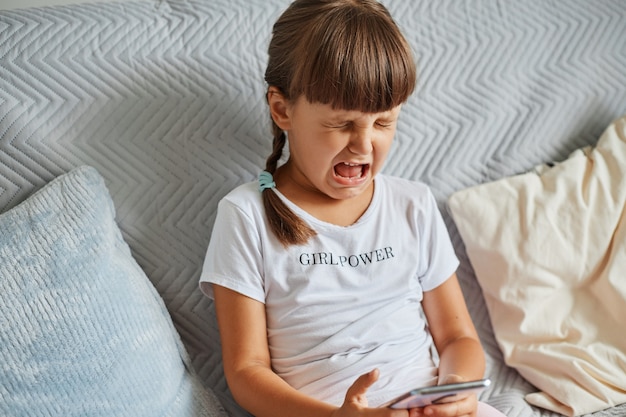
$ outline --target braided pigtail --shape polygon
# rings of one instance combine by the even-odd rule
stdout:
[[[287,206],[277,194],[269,188],[262,190],[262,197],[267,218],[271,229],[279,240],[284,246],[304,244],[312,237],[316,235],[315,231],[291,210]],[[272,175],[274,174],[286,143],[286,134],[272,121],[274,138],[272,154],[268,158],[266,162],[266,171]]]

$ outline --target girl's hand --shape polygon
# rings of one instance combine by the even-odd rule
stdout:
[[[359,417],[363,416],[374,417],[417,417],[421,416],[418,409],[406,410],[393,410],[389,408],[368,408],[368,402],[366,397],[366,393],[369,388],[379,377],[379,371],[376,369],[359,377],[348,390],[343,405],[338,409],[333,412],[332,417]]]
[[[455,397],[454,401],[448,402],[444,402],[440,404],[430,405],[424,408],[420,416],[433,417],[476,417],[478,403],[477,396],[474,394]],[[457,375],[448,375],[439,379],[439,385],[447,384],[451,383],[464,382],[464,378]]]

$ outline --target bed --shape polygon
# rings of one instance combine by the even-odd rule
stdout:
[[[159,293],[189,356],[189,365],[206,390],[214,393],[229,416],[247,415],[232,400],[222,372],[219,335],[211,302],[198,291],[198,279],[219,199],[237,185],[256,178],[271,147],[263,74],[271,25],[289,1],[282,0],[153,0],[102,2],[0,10],[0,209],[7,212],[53,179],[84,164],[93,167],[103,176],[115,206],[117,223],[136,260]],[[419,68],[419,87],[403,109],[394,146],[384,170],[389,174],[423,181],[431,186],[446,220],[461,263],[458,274],[487,355],[487,374],[493,385],[480,397],[511,417],[555,417],[561,413],[529,404],[524,397],[539,390],[515,368],[506,364],[467,246],[448,207],[449,198],[460,191],[532,171],[537,166],[563,161],[580,148],[593,147],[610,124],[626,114],[626,3],[621,0],[522,1],[384,0],[416,52]],[[596,417],[626,416],[626,406],[607,401],[605,409],[580,414]],[[619,361],[615,370],[621,377],[622,394],[626,393],[626,366]]]

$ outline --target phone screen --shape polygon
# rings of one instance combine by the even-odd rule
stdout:
[[[387,404],[387,406],[396,409],[402,409],[417,408],[432,404],[451,402],[470,394],[477,394],[489,386],[491,382],[489,379],[481,379],[483,380],[472,381],[425,387],[412,390]]]

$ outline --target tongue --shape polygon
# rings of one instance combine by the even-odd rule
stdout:
[[[338,164],[335,168],[337,175],[347,178],[359,177],[362,171],[362,165],[355,166],[351,166],[344,164]]]

